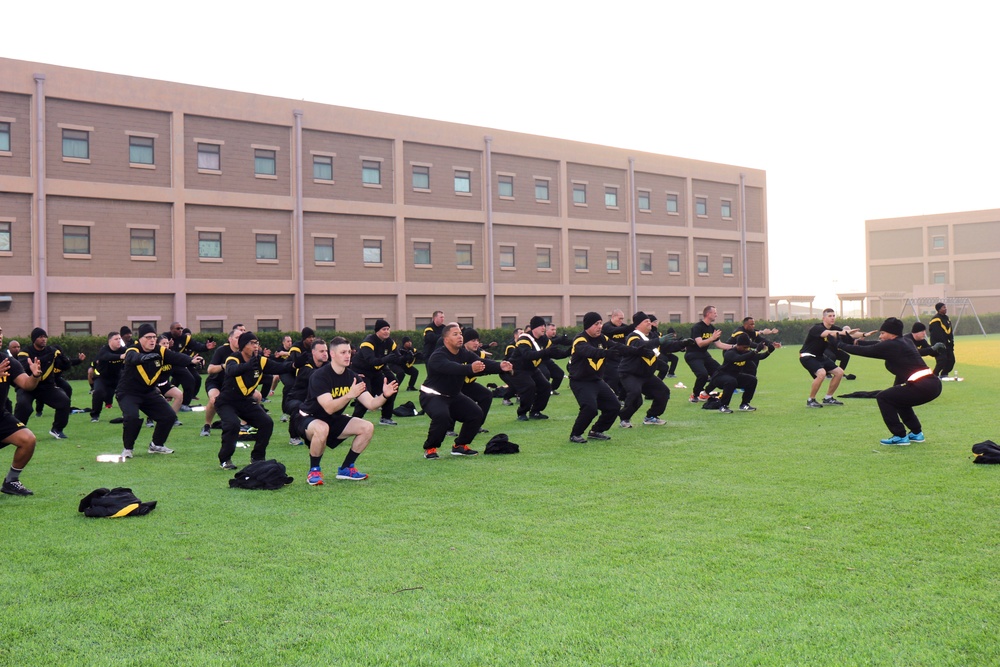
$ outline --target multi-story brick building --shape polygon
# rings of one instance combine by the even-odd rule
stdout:
[[[362,329],[381,316],[398,328],[420,328],[438,308],[450,318],[483,327],[523,324],[535,313],[572,327],[586,311],[641,308],[665,320],[692,321],[709,302],[728,318],[767,313],[768,293],[765,175],[763,171],[463,125],[12,60],[0,59],[0,305],[5,329],[20,334],[39,324],[53,332],[104,332],[125,323],[153,322],[162,330],[175,318],[197,331],[219,331],[238,320],[258,329]],[[649,130],[683,132],[685,128],[663,127]]]
[[[871,220],[866,221],[866,249],[869,309],[873,315],[896,315],[905,310],[906,299],[922,299],[928,303],[947,298],[969,298],[977,313],[1000,312],[1000,209]],[[925,305],[922,312],[932,312],[933,308]]]

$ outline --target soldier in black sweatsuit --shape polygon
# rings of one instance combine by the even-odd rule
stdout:
[[[907,444],[899,441],[907,439],[920,442],[924,440],[921,424],[912,407],[927,403],[938,397],[942,390],[941,380],[924,362],[914,345],[903,337],[903,322],[891,316],[880,327],[880,338],[879,342],[847,339],[841,341],[841,348],[849,354],[884,360],[886,369],[894,375],[894,386],[877,393],[876,398],[884,422],[896,440],[882,441],[884,444]],[[907,427],[913,436],[907,436]]]
[[[671,393],[662,380],[655,375],[657,360],[663,345],[671,352],[683,349],[687,346],[687,340],[669,342],[666,337],[660,338],[652,337],[651,317],[640,311],[633,315],[633,331],[627,335],[625,344],[631,348],[641,350],[643,354],[624,357],[619,364],[619,378],[626,396],[625,405],[621,410],[619,416],[624,426],[628,426],[632,417],[642,405],[644,396],[652,399],[645,418],[655,424],[660,424],[659,418],[665,410]],[[648,321],[649,330],[643,331]]]
[[[374,397],[381,396],[383,384],[387,378],[389,382],[395,381],[395,377],[387,365],[401,361],[405,358],[399,351],[397,344],[390,338],[390,325],[385,319],[378,319],[375,323],[375,331],[364,338],[358,349],[357,353],[353,355],[350,368],[356,373],[364,376],[368,392]],[[396,394],[392,394],[382,405],[380,424],[387,425],[395,425],[392,412]],[[363,418],[368,409],[359,401],[355,401],[354,417]]]
[[[213,341],[204,344],[192,339],[191,333],[178,322],[174,322],[171,326],[170,334],[173,341],[172,351],[189,356],[198,355],[205,357],[217,344]],[[181,411],[190,411],[190,404],[201,388],[202,380],[200,373],[194,372],[188,367],[182,367],[174,366],[172,369],[171,384],[182,389],[183,393],[182,406]]]
[[[280,374],[291,371],[294,365],[290,362],[277,362],[260,355],[259,342],[254,332],[242,333],[238,340],[239,352],[227,357],[224,366],[225,378],[220,392],[215,402],[216,411],[222,423],[222,443],[218,456],[222,469],[234,469],[231,459],[235,451],[242,419],[250,426],[257,429],[254,447],[251,452],[251,462],[265,460],[266,450],[273,432],[273,420],[253,398],[254,394],[264,375]]]
[[[545,358],[564,358],[570,354],[566,349],[548,345],[548,340],[544,333],[546,323],[542,317],[534,316],[530,321],[528,329],[519,336],[515,343],[515,348],[511,358],[513,372],[508,381],[515,391],[520,400],[517,410],[517,420],[524,421],[531,419],[547,419],[543,412],[547,405],[551,394],[550,385],[538,367]]]
[[[63,430],[68,423],[70,411],[70,400],[66,393],[55,384],[56,369],[69,369],[73,364],[57,347],[47,345],[48,337],[44,329],[37,327],[31,331],[31,344],[21,348],[18,359],[23,367],[27,368],[30,362],[38,360],[41,368],[41,378],[33,391],[22,391],[18,393],[14,414],[17,420],[26,425],[32,413],[34,401],[39,400],[55,410],[50,436],[62,439],[66,437]]]
[[[154,326],[147,324],[140,325],[137,335],[137,340],[126,350],[123,362],[123,369],[115,394],[123,414],[123,458],[131,458],[135,442],[143,427],[144,421],[140,414],[140,410],[156,423],[148,452],[168,454],[174,451],[166,447],[166,442],[176,420],[176,415],[157,387],[164,373],[164,366],[191,366],[201,361],[200,357],[181,354],[156,345],[157,336]]]
[[[97,422],[105,405],[110,405],[115,394],[122,371],[126,347],[123,343],[119,333],[113,331],[107,335],[107,344],[98,351],[95,362],[95,369],[96,375],[93,386],[91,413],[91,422]]]
[[[937,355],[937,363],[934,369],[934,374],[943,378],[948,377],[955,364],[954,348],[955,343],[952,325],[947,314],[947,306],[942,302],[935,304],[936,316],[929,321],[928,331],[932,344],[942,343],[945,349]]]

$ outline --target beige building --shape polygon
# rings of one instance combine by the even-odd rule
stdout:
[[[920,313],[933,312],[933,301],[947,298],[968,298],[978,314],[1000,311],[1000,209],[873,220],[866,221],[866,246],[869,311],[874,316],[897,315],[905,310],[907,314],[912,314],[912,307],[907,305],[907,299],[920,300]]]
[[[768,312],[766,195],[764,171],[463,125],[12,60],[0,59],[0,305],[4,329],[19,334],[41,324],[52,333],[105,331],[149,321],[162,330],[177,319],[196,331],[220,331],[239,321],[258,329],[296,330],[304,326],[355,332],[384,317],[397,329],[421,328],[438,308],[449,318],[483,328],[523,324],[536,313],[568,327],[576,324],[586,311],[640,308],[665,320],[693,321],[709,302],[727,319]]]

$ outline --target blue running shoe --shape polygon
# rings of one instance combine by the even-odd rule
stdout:
[[[920,432],[918,433],[909,433],[907,437],[910,442],[925,442],[925,438],[924,433]]]
[[[892,436],[892,437],[885,439],[880,440],[880,443],[884,445],[903,446],[907,446],[911,443],[908,437]]]
[[[320,467],[314,467],[309,470],[307,477],[307,481],[309,485],[323,485],[323,476]]]
[[[336,475],[336,479],[341,480],[361,481],[368,478],[368,475],[359,471],[353,467],[347,467],[343,468],[339,468]]]

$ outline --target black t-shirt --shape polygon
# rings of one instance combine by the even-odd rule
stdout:
[[[327,364],[312,373],[309,379],[307,398],[300,407],[301,411],[318,418],[324,419],[328,417],[341,414],[347,406],[349,402],[343,408],[332,415],[328,415],[318,401],[318,397],[328,393],[334,398],[340,398],[346,396],[350,391],[351,387],[355,380],[362,381],[349,367],[340,374],[336,373],[332,364]]]
[[[706,340],[711,338],[714,334],[716,329],[713,324],[707,324],[703,321],[699,321],[692,326],[691,337],[696,340]],[[685,356],[689,358],[702,358],[710,356],[710,346],[702,347],[692,346],[686,350]]]

